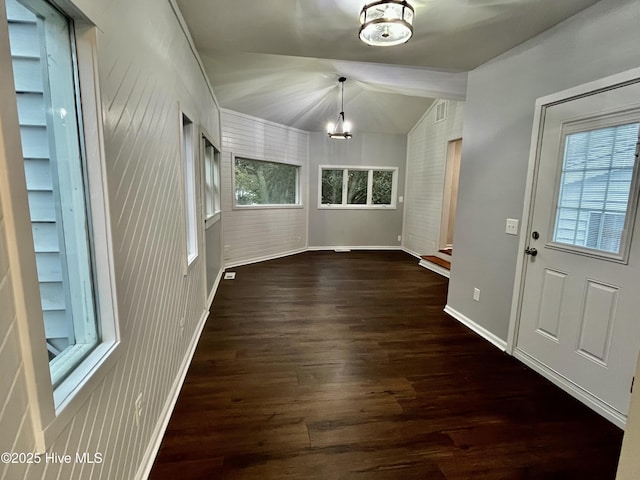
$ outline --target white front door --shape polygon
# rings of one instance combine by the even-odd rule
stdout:
[[[632,84],[547,105],[542,112],[537,148],[537,172],[529,224],[527,250],[519,325],[516,343],[516,354],[537,366],[588,403],[599,404],[622,424],[629,409],[630,388],[640,345],[640,232],[640,221],[637,217],[638,183],[638,137],[640,129],[640,83]]]

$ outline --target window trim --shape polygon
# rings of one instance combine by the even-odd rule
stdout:
[[[258,158],[231,153],[232,191],[231,189],[232,201],[232,210],[288,209],[299,209],[304,208],[301,179],[303,165],[299,163],[281,161],[272,159]],[[236,177],[235,172],[236,158],[244,159],[261,162],[275,163],[297,167],[296,170],[296,203],[292,204],[271,204],[249,205],[237,205],[235,192],[236,188]]]
[[[337,165],[333,165],[323,164],[318,166],[318,187],[317,208],[327,210],[393,210],[397,209],[397,198],[399,167],[377,166]],[[342,204],[322,204],[322,176],[323,170],[343,170],[343,181]],[[348,185],[347,176],[349,170],[368,171],[367,204],[347,204],[347,189]],[[373,171],[391,171],[393,174],[392,181],[391,204],[372,204],[372,190],[369,189],[369,185],[372,185]]]
[[[199,256],[198,202],[197,173],[199,166],[198,158],[199,145],[197,132],[199,127],[194,120],[194,116],[187,112],[182,106],[178,104],[179,119],[180,172],[182,199],[185,263],[184,274],[187,275],[189,268],[195,263]],[[185,137],[185,130],[187,130],[188,137]]]
[[[23,214],[28,204],[15,93],[4,95],[0,104],[1,118],[16,121],[0,123],[0,132],[5,148],[0,153],[0,165],[7,174],[0,176],[0,193],[7,228],[5,230],[9,260],[11,266],[16,323],[19,336],[36,449],[40,453],[44,452],[68,425],[82,406],[102,383],[122,352],[115,283],[115,275],[104,144],[103,121],[96,53],[97,47],[97,28],[75,7],[64,12],[73,22],[80,95],[83,99],[81,113],[87,169],[87,180],[90,193],[87,199],[92,220],[92,235],[95,267],[96,294],[102,338],[101,342],[65,380],[54,390],[51,381],[35,259],[30,219]],[[7,31],[0,36],[0,63],[11,66],[11,59]],[[14,92],[12,68],[6,68],[0,75],[0,90]],[[6,11],[2,7],[0,14],[0,23],[7,24]]]
[[[213,137],[201,126],[200,133],[200,141],[202,165],[202,201],[205,230],[221,220],[222,205],[221,184],[221,161],[222,152],[218,145],[212,140]],[[208,143],[215,151],[213,160],[211,174],[213,178],[211,183],[215,186],[216,168],[217,170],[217,190],[215,193],[217,196],[217,203],[215,197],[213,200],[213,214],[207,215],[206,181],[207,183],[206,168],[206,149]]]

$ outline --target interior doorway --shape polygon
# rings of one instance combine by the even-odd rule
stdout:
[[[443,193],[442,215],[440,233],[439,250],[443,253],[452,254],[454,231],[457,202],[460,165],[462,146],[462,138],[448,141],[445,171],[445,177]]]

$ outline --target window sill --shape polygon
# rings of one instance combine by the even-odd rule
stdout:
[[[205,219],[205,230],[209,228],[220,221],[221,219],[221,211],[217,211],[216,213]]]
[[[286,205],[234,205],[232,210],[256,210],[277,209],[301,209],[305,206],[301,204],[288,204]]]
[[[342,205],[325,204],[317,206],[319,210],[395,210],[397,209],[395,205]]]
[[[49,448],[73,419],[81,407],[95,392],[106,376],[115,365],[121,353],[120,342],[103,342],[94,349],[84,360],[54,391],[54,401],[55,415],[49,424],[43,425],[42,434],[42,442],[39,446],[42,453]]]
[[[198,258],[198,254],[196,253],[188,256],[187,257],[186,261],[187,265],[187,269],[189,269],[195,262]]]
[[[62,384],[66,383],[61,380],[68,371],[73,371],[76,364],[80,364],[83,358],[88,355],[89,352],[98,346],[96,342],[89,344],[77,344],[70,347],[61,353],[50,362],[50,366],[52,381],[54,385]]]

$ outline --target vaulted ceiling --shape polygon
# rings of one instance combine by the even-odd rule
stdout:
[[[323,131],[327,121],[334,120],[339,110],[338,78],[345,75],[345,114],[354,126],[354,132],[407,133],[436,98],[465,99],[467,72],[593,4],[598,0],[409,0],[415,9],[414,36],[408,43],[393,47],[373,47],[365,45],[358,39],[359,13],[366,0],[177,0],[202,59],[217,97],[222,107],[309,131]]]

